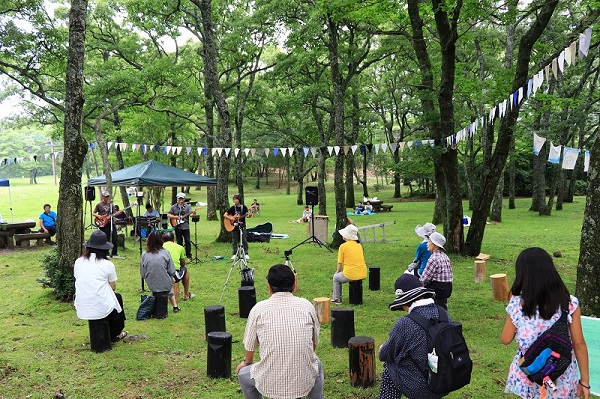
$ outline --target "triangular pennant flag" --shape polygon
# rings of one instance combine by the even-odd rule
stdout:
[[[332,155],[333,150],[333,146],[328,146],[327,149],[330,156]]]
[[[545,81],[548,82],[549,82],[550,76],[549,74],[550,66],[549,64],[544,67],[545,77]]]
[[[562,145],[556,146],[554,146],[553,143],[550,143],[550,149],[548,157],[548,162],[557,164],[560,162],[560,158],[562,149]]]
[[[579,52],[578,54],[580,58],[583,58],[588,55],[591,39],[592,28],[591,27],[586,29],[585,33],[580,34],[579,48]]]
[[[385,153],[386,152],[388,147],[387,143],[382,143],[381,145],[382,151]]]
[[[566,61],[567,65],[571,66],[572,64],[571,47],[569,46],[564,49],[564,61]]]
[[[523,87],[521,87],[518,89],[517,96],[518,96],[516,105],[521,103],[522,100],[524,95],[523,94]]]
[[[226,157],[229,157],[230,151],[231,153],[231,148],[227,147],[228,148],[224,148],[225,153]]]
[[[244,151],[245,156],[248,157],[248,155],[250,152],[250,148],[245,148]]]
[[[220,157],[222,156],[223,152],[224,149],[222,147],[218,147],[217,150],[217,152]]]
[[[166,153],[167,155],[171,153],[172,146],[166,146]]]
[[[587,149],[585,152],[584,159],[584,172],[588,172],[590,163],[590,153]]]
[[[113,144],[113,142],[109,142],[105,143],[107,144],[107,149],[110,150]]]
[[[558,61],[558,68],[560,72],[560,73],[564,73],[564,66],[565,56],[565,52],[564,50],[559,54]]]
[[[186,149],[186,155],[189,155],[191,153],[192,149],[192,147],[187,146]]]
[[[375,145],[375,151],[376,155],[378,154],[379,150],[379,144],[375,144],[374,147]]]
[[[358,149],[358,145],[352,145],[351,148],[353,156],[355,154],[357,149]]]
[[[556,81],[558,78],[558,61],[555,57],[552,61],[552,72],[555,79]]]
[[[580,151],[579,149],[569,147],[565,147],[563,153],[563,157],[562,168],[568,170],[573,170],[575,167],[578,157],[578,155]]]
[[[359,149],[361,154],[362,155],[366,154],[366,146],[364,145],[360,145]]]
[[[292,147],[288,147],[288,153],[290,157],[292,156],[294,152],[294,148]]]
[[[336,156],[339,155],[340,150],[341,150],[340,146],[334,146],[334,149]]]
[[[217,148],[214,148],[214,146],[211,150],[211,155],[214,157],[217,153]]]
[[[198,155],[201,156],[202,156],[203,149],[200,147],[198,147],[197,150]]]
[[[311,147],[310,150],[313,156],[313,158],[316,158],[316,147]]]
[[[178,156],[180,154],[183,149],[183,147],[179,146],[173,148],[175,148],[175,152]]]
[[[264,151],[265,154],[268,158],[270,150],[269,148],[265,148]]]
[[[368,152],[372,152],[373,148],[373,144],[369,143],[370,144],[366,144],[366,145]]]
[[[239,155],[241,151],[241,149],[239,148],[235,148],[234,151],[234,156],[236,159]]]
[[[308,155],[308,153],[310,149],[308,147],[304,147],[303,149],[304,157],[306,158]]]
[[[134,152],[139,148],[137,147],[140,145],[136,144],[132,144],[131,148],[133,153]]]
[[[391,146],[392,149],[392,153],[395,153],[398,147],[398,144],[396,143],[392,143]],[[401,150],[402,150],[404,146],[404,142],[400,142],[400,144]]]
[[[256,149],[255,148],[251,148],[250,153],[251,151],[252,156],[255,156],[256,152]]]
[[[282,157],[284,157],[285,159],[287,152],[287,148],[283,147],[281,149]]]
[[[408,149],[412,149],[411,148],[413,144],[413,142],[411,141],[407,142],[406,141],[406,145]]]
[[[275,147],[273,149],[273,153],[274,157],[277,157],[279,150],[279,148]]]
[[[344,146],[343,149],[344,155],[347,155],[350,150],[350,146]]]
[[[571,43],[570,47],[571,57],[571,61],[572,65],[575,65],[576,61],[577,53],[577,42],[575,41]]]
[[[203,153],[206,157],[208,153],[208,149],[207,147],[203,147]]]
[[[535,132],[534,134],[533,149],[533,151],[535,155],[539,155],[539,153],[541,150],[546,140],[546,138],[538,136]]]

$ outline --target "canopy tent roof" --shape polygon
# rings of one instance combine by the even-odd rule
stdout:
[[[216,186],[216,179],[199,175],[151,160],[127,168],[116,171],[111,174],[113,186],[163,187],[186,186]],[[94,178],[88,180],[88,185],[93,186],[103,186],[107,184],[105,175]]]

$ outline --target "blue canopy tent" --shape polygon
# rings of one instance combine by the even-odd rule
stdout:
[[[8,187],[9,195],[9,202],[11,218],[11,222],[13,222],[13,214],[12,201],[10,188],[10,184],[8,179],[6,179],[0,178],[0,187]],[[1,216],[0,218],[1,220]]]

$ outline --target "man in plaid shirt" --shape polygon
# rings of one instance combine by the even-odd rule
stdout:
[[[446,240],[444,236],[438,232],[434,232],[430,236],[427,244],[427,248],[432,254],[429,258],[420,279],[424,286],[435,291],[435,303],[447,310],[447,299],[451,296],[452,290],[453,272],[450,260],[444,251],[444,247]]]
[[[274,399],[294,399],[306,396],[309,399],[322,399],[324,378],[322,364],[315,352],[315,348],[318,343],[320,326],[314,306],[307,300],[293,295],[295,288],[295,275],[287,265],[278,264],[270,268],[267,278],[270,298],[256,304],[250,312],[244,336],[245,358],[236,368],[241,389],[246,399],[260,399],[264,396]],[[260,360],[254,363],[254,352],[259,345]]]

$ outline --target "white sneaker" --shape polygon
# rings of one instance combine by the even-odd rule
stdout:
[[[245,259],[247,260],[250,259],[249,255],[245,255]]]
[[[231,258],[231,260],[237,260],[237,255],[233,255]]]

